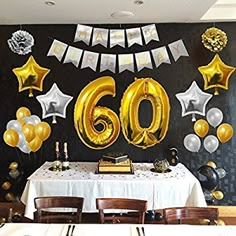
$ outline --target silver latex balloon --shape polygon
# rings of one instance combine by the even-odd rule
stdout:
[[[192,152],[198,152],[201,146],[201,142],[199,137],[197,135],[193,134],[188,134],[184,139],[184,145],[186,149]]]
[[[39,117],[35,115],[31,115],[31,116],[24,117],[23,120],[26,122],[24,123],[36,125],[37,124],[42,121],[40,119]]]
[[[222,168],[217,168],[216,171],[217,172],[220,179],[225,177],[226,175],[226,171]]]
[[[25,144],[21,146],[19,146],[19,148],[20,150],[25,153],[29,154],[31,151],[28,146],[29,145]]]
[[[39,102],[40,102],[42,109],[43,115],[42,113],[42,118],[46,118],[52,116],[53,116],[53,123],[56,123],[56,116],[63,117],[61,118],[66,118],[66,110],[67,106],[69,103],[73,98],[73,97],[62,93],[56,84],[57,83],[54,83],[50,90],[44,95],[41,95],[36,97]]]
[[[26,143],[26,139],[24,134],[20,131],[16,132],[18,133],[19,140],[17,146],[19,148],[23,147],[24,145],[28,145]]]
[[[212,97],[214,95],[209,94],[204,92],[200,89],[195,81],[193,81],[190,87],[185,92],[176,94],[177,99],[179,100],[182,108],[182,117],[187,115],[192,114],[192,121],[196,121],[195,114],[199,114],[200,115],[205,116],[205,112],[206,106],[208,102]]]
[[[223,114],[221,110],[217,108],[211,108],[207,113],[207,115],[206,115],[208,123],[215,128],[216,127],[222,122],[223,118]]]
[[[217,150],[217,149],[219,145],[219,140],[213,135],[208,135],[204,140],[203,144],[205,149],[210,153],[212,153]]]
[[[213,197],[212,193],[210,191],[206,190],[205,189],[203,193],[204,193],[205,200],[208,201],[212,199]]]
[[[10,120],[7,124],[6,129],[13,129],[18,132],[19,131],[21,131],[21,125],[19,121],[17,120]]]
[[[9,171],[9,175],[14,179],[16,179],[20,174],[20,172],[16,169],[11,170]]]

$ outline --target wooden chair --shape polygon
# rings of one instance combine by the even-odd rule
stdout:
[[[147,210],[147,201],[145,200],[134,199],[114,198],[97,198],[96,201],[96,206],[99,211],[100,224],[101,223],[130,223],[143,224],[144,222],[145,217],[145,213]],[[130,210],[133,212],[126,213],[112,214],[103,212],[106,210],[114,210],[112,209],[126,210]]]
[[[190,220],[193,224],[196,224],[196,220],[198,220],[198,224],[199,224],[199,220],[202,220],[207,221],[207,224],[217,224],[217,220],[219,219],[219,215],[218,208],[202,207],[178,207],[174,208],[167,208],[163,210],[163,214],[164,220],[166,224],[174,224],[189,223]]]
[[[35,207],[37,211],[36,210],[35,217],[35,222],[42,223],[81,223],[82,215],[82,210],[83,206],[84,198],[80,197],[55,196],[54,196],[49,196],[51,197],[38,197],[34,199]]]
[[[8,207],[0,207],[0,223],[3,223],[8,222],[8,221],[11,216],[10,216],[12,213],[12,209]]]

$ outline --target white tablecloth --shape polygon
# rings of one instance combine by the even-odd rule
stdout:
[[[73,236],[144,236],[142,233],[142,228],[144,226],[145,236],[154,236],[158,235],[169,236],[173,235],[176,236],[187,236],[191,235],[196,236],[202,235],[203,236],[212,236],[210,235],[219,236],[236,236],[236,226],[213,226],[181,225],[152,225],[112,224],[76,224],[74,231]],[[0,230],[0,236],[66,236],[68,225],[64,224],[55,224],[15,223],[8,223],[3,226]],[[141,234],[139,235],[137,231],[137,226]]]
[[[148,200],[148,209],[162,209],[167,207],[184,206],[206,206],[205,199],[199,182],[195,176],[182,164],[170,167],[171,172],[167,173],[155,173],[149,170],[154,166],[149,163],[134,163],[134,174],[94,174],[98,163],[86,162],[76,162],[70,163],[71,170],[59,172],[55,172],[48,170],[52,166],[52,162],[46,162],[29,177],[20,200],[26,205],[25,212],[25,216],[29,218],[33,219],[34,205],[34,198],[41,196],[77,196],[84,197],[84,203],[83,212],[97,212],[96,208],[95,199],[99,197],[110,197],[133,198]]]

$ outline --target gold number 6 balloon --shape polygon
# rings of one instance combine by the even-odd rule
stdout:
[[[93,149],[103,149],[111,145],[118,138],[120,130],[120,126],[119,119],[115,112],[110,109],[105,107],[97,106],[96,105],[101,98],[106,95],[110,95],[115,96],[115,82],[113,78],[109,76],[105,76],[97,79],[89,83],[81,92],[78,97],[75,105],[74,114],[74,122],[75,128],[80,138],[84,144]],[[97,130],[95,126],[99,124],[103,126],[102,130]]]
[[[128,87],[124,93],[121,103],[120,112],[120,117],[122,129],[124,135],[128,142],[134,145],[145,149],[154,145],[161,142],[164,138],[166,134],[168,129],[170,108],[168,96],[163,87],[156,81],[150,78],[144,78],[140,79],[137,79]],[[153,111],[153,115],[151,124],[148,128],[144,128],[140,126],[138,114],[140,104],[143,100],[147,100],[151,102]]]

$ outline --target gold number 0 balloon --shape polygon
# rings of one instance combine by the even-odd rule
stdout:
[[[121,102],[120,113],[120,117],[122,129],[124,135],[128,142],[136,146],[140,147],[144,149],[155,145],[163,140],[166,134],[168,129],[169,119],[169,113],[170,109],[169,100],[168,96],[163,87],[156,81],[150,78],[143,78],[141,79],[136,79],[127,89],[124,94]],[[148,100],[152,103],[153,115],[152,122],[148,128],[143,128],[140,126],[138,114],[139,106],[142,100]]]
[[[119,119],[115,112],[105,107],[96,106],[97,102],[105,95],[110,95],[115,96],[115,82],[113,78],[109,76],[105,76],[97,79],[89,83],[81,92],[78,97],[75,105],[74,114],[74,124],[77,131],[78,135],[84,144],[93,149],[103,149],[111,145],[116,140],[119,135],[120,130],[120,126]],[[103,130],[97,130],[95,126],[99,124],[103,126]]]

